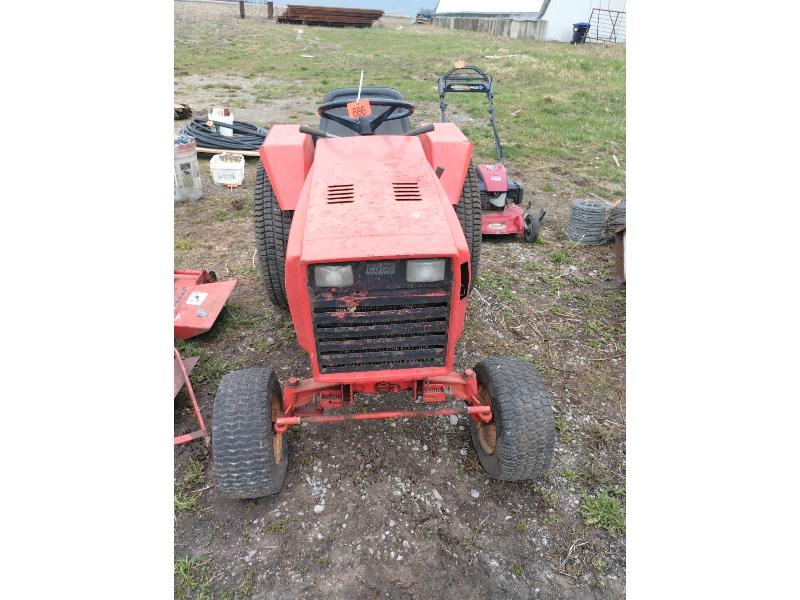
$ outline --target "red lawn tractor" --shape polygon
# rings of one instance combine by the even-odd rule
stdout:
[[[482,234],[487,235],[513,235],[521,233],[526,241],[535,242],[538,238],[541,220],[545,217],[545,210],[531,211],[530,201],[524,211],[521,207],[523,196],[523,187],[507,173],[502,145],[499,138],[494,110],[492,78],[478,67],[472,66],[457,66],[440,77],[438,81],[439,100],[442,123],[446,122],[446,93],[485,93],[489,103],[489,114],[494,138],[497,161],[495,164],[482,164],[477,167],[482,213]]]
[[[274,125],[261,148],[254,202],[257,248],[267,295],[275,306],[289,308],[299,344],[309,355],[314,376],[301,380],[290,376],[283,390],[274,370],[259,368],[230,372],[221,379],[213,410],[212,437],[213,462],[220,492],[234,498],[254,498],[279,492],[286,475],[288,459],[286,431],[297,424],[461,414],[468,415],[472,441],[485,470],[499,480],[523,480],[543,474],[553,457],[555,420],[545,386],[533,365],[517,358],[489,358],[462,372],[454,369],[455,345],[462,332],[470,289],[477,273],[480,248],[480,197],[476,173],[470,162],[473,147],[454,124],[446,123],[412,128],[409,120],[415,108],[392,88],[337,89],[328,93],[318,111],[321,126]],[[384,412],[354,412],[360,394],[392,394],[410,392],[411,401]],[[442,409],[442,402],[461,400],[464,406]]]

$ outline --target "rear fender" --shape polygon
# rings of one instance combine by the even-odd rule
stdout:
[[[454,123],[435,123],[434,131],[418,136],[423,147],[427,159],[432,169],[443,168],[440,181],[451,203],[458,204],[473,151],[473,146]]]
[[[301,190],[314,158],[314,146],[310,135],[300,133],[298,125],[273,125],[259,150],[260,157],[271,184],[281,210],[292,211],[296,209]]]

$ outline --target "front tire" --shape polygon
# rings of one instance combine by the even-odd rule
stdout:
[[[293,215],[293,211],[282,211],[278,203],[268,177],[260,159],[257,167],[256,184],[254,195],[254,214],[255,236],[262,276],[268,298],[278,308],[289,308],[285,290],[285,275],[286,249]]]
[[[485,470],[493,477],[500,480],[513,481],[532,479],[543,475],[552,461],[555,442],[554,416],[545,385],[535,368],[528,362],[518,358],[502,357],[486,359],[475,366],[481,402],[492,407],[493,418],[490,423],[478,425],[470,420],[470,432],[473,445]]]
[[[288,461],[288,448],[285,435],[278,436],[274,432],[273,423],[282,412],[282,391],[276,376],[270,369],[254,368],[230,372],[224,376],[219,385],[213,408],[212,437],[213,464],[220,492],[225,496],[242,499],[261,497],[279,492],[285,479]]]

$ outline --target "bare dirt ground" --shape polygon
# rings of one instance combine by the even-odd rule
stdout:
[[[530,359],[544,375],[557,416],[556,456],[546,477],[539,481],[511,483],[488,479],[473,452],[465,422],[440,418],[297,427],[289,432],[290,465],[283,491],[277,496],[244,502],[225,499],[217,491],[208,453],[200,441],[175,449],[175,530],[176,598],[610,598],[623,598],[625,585],[625,291],[612,289],[613,253],[611,246],[588,248],[571,243],[563,233],[573,192],[563,165],[551,158],[524,172],[511,170],[525,184],[526,198],[547,210],[539,243],[484,238],[480,279],[470,302],[465,331],[456,354],[456,367],[466,368],[491,355],[514,355]],[[233,191],[213,185],[206,156],[200,160],[205,195],[202,201],[175,206],[175,267],[213,268],[221,279],[236,278],[238,283],[214,330],[184,345],[184,353],[201,357],[192,379],[205,417],[209,425],[217,382],[230,369],[256,366],[274,368],[283,384],[289,375],[306,376],[310,371],[307,358],[296,344],[289,315],[267,303],[254,259],[254,238],[251,215],[256,162],[248,160],[244,185]],[[296,111],[311,113],[318,98],[307,97],[307,107],[254,99],[259,80],[220,76],[176,75],[175,98],[200,109],[220,100],[218,84],[237,86],[236,118],[261,125],[297,121]],[[191,430],[193,423],[188,401],[182,391],[175,405],[175,434]],[[365,399],[368,409],[411,401],[403,396]],[[433,102],[419,111],[435,113]]]

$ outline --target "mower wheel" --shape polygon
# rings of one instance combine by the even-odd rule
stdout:
[[[553,458],[555,439],[554,416],[544,383],[533,365],[521,359],[506,357],[483,359],[474,369],[478,378],[479,396],[481,402],[492,407],[493,417],[491,423],[478,425],[470,420],[470,431],[473,445],[485,470],[496,479],[511,481],[530,479],[543,475]]]
[[[524,216],[524,225],[523,236],[525,241],[531,243],[536,242],[539,236],[540,228],[540,224],[543,217],[543,212],[541,209],[538,214],[533,214],[527,211]]]
[[[254,213],[255,235],[262,275],[268,298],[276,307],[289,308],[285,292],[285,271],[286,249],[293,215],[293,211],[282,211],[275,197],[270,181],[260,160],[257,167],[256,184],[254,194]]]
[[[282,412],[282,390],[275,374],[270,369],[252,368],[227,373],[221,380],[214,402],[212,428],[212,446],[213,464],[219,489],[225,496],[242,499],[261,497],[279,492],[286,475],[288,460],[288,449],[285,435],[276,435],[272,424]]]
[[[475,166],[470,162],[459,202],[454,207],[462,228],[470,254],[471,273],[470,284],[470,292],[476,281],[479,269],[480,255],[482,236],[482,220],[481,198]]]

